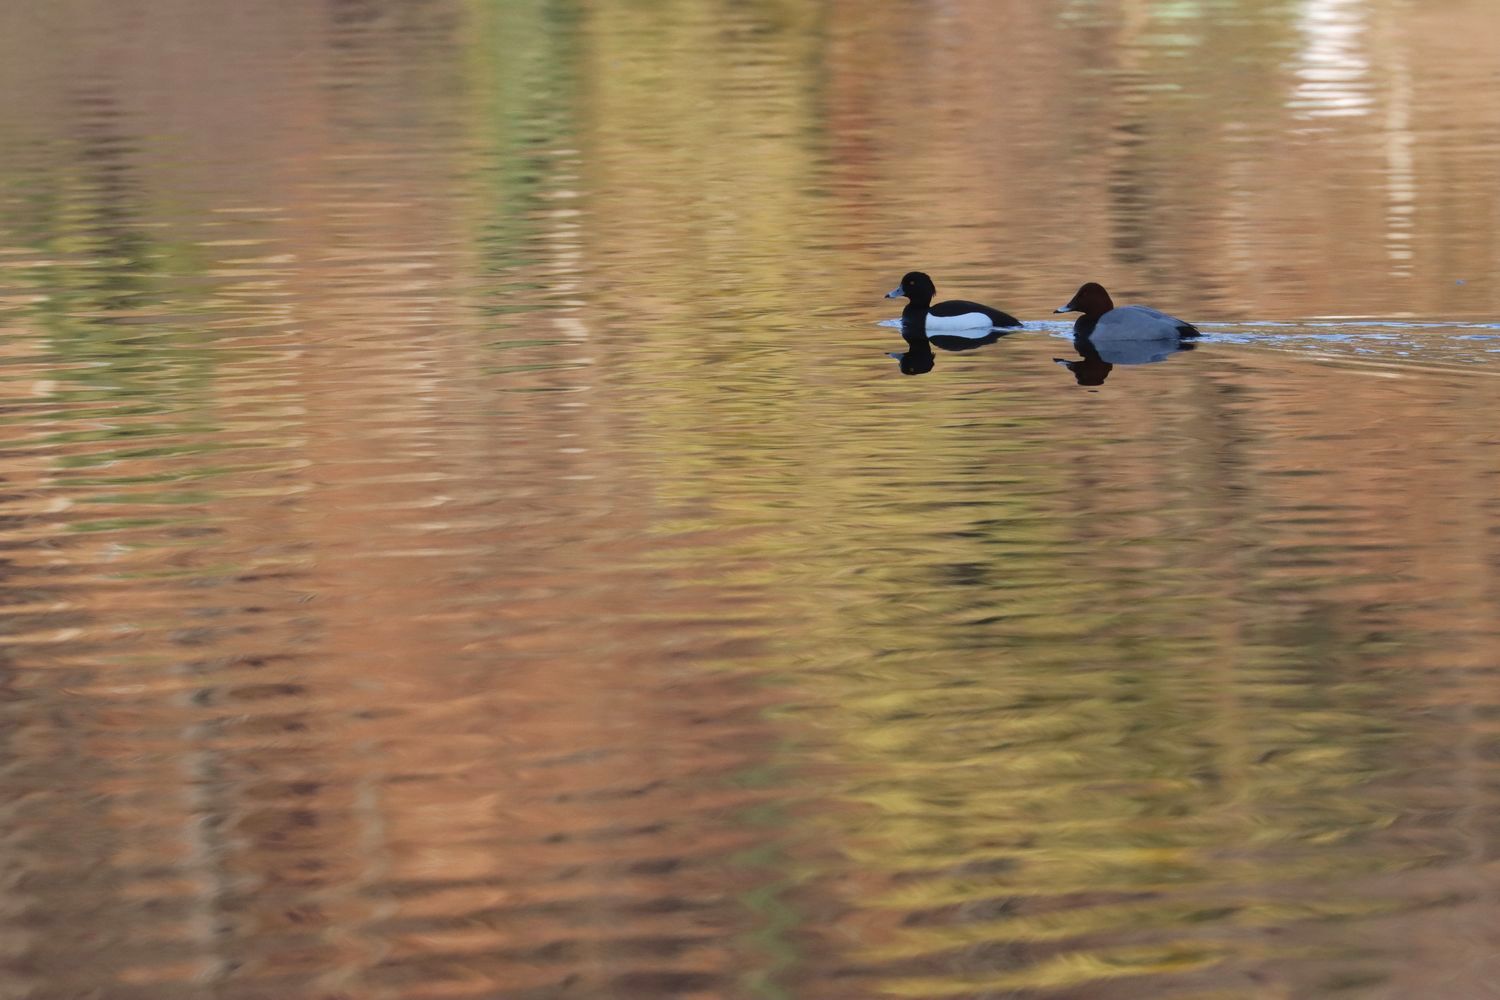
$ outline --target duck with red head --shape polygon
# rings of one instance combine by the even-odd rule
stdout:
[[[1081,286],[1069,302],[1054,311],[1058,313],[1077,312],[1083,313],[1074,324],[1075,337],[1088,338],[1094,341],[1177,340],[1197,337],[1201,334],[1193,325],[1150,307],[1137,305],[1116,307],[1107,291],[1099,283],[1089,282]]]

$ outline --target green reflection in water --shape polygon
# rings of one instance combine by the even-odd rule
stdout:
[[[1425,865],[1438,856],[1381,837],[1394,823],[1405,751],[1422,736],[1397,708],[1418,701],[1421,682],[1398,669],[1414,639],[1362,626],[1359,601],[1330,597],[1350,579],[1330,575],[1317,599],[1251,591],[1214,575],[1222,549],[1212,533],[1173,529],[1170,521],[1194,512],[1167,512],[1155,538],[1122,533],[1067,484],[1070,468],[1010,465],[1003,498],[956,503],[947,484],[973,481],[959,470],[976,444],[934,444],[919,480],[893,481],[880,526],[886,537],[909,540],[859,591],[827,590],[822,635],[837,661],[813,657],[826,708],[817,721],[842,735],[843,757],[870,776],[848,793],[875,814],[845,846],[862,869],[887,872],[892,888],[864,903],[905,917],[888,944],[869,944],[868,961],[905,964],[920,958],[978,965],[947,980],[894,974],[888,988],[905,995],[944,995],[976,989],[1054,989],[1122,976],[1184,974],[1237,954],[1233,944],[1197,945],[1178,932],[1208,922],[1232,938],[1232,927],[1348,919],[1425,904],[1408,900],[1340,897],[1341,881]],[[1224,475],[1206,451],[1163,459],[1162,476],[1188,496],[1211,495]],[[874,535],[825,538],[819,550],[854,567],[882,546]],[[1041,941],[1065,948],[1002,961],[1011,971],[986,974],[982,947]],[[1167,940],[1151,947],[1103,947],[1090,939],[1124,927]],[[1326,885],[1330,898],[1317,904],[1271,899],[1299,881]],[[1006,429],[984,420],[972,439],[987,451]],[[1266,561],[1272,539],[1240,550],[1249,562]],[[937,929],[904,930],[913,915],[929,914]],[[1024,497],[1046,510],[1027,517]],[[1026,462],[1025,442],[1010,460]]]
[[[118,441],[118,446],[67,450],[55,459],[59,468],[103,466],[124,460],[202,454],[221,449],[208,397],[218,356],[202,331],[182,316],[208,315],[208,294],[192,292],[192,279],[206,268],[200,254],[184,240],[172,238],[150,219],[154,211],[133,153],[139,146],[122,113],[101,93],[71,106],[66,138],[53,143],[60,151],[35,164],[19,165],[0,184],[28,192],[19,209],[5,221],[12,240],[49,259],[12,271],[20,283],[38,293],[25,309],[26,319],[42,333],[46,350],[54,356],[52,400],[73,418],[103,423],[98,429],[46,432],[38,441],[47,447]],[[184,503],[183,497],[137,492],[128,502]],[[78,530],[108,530],[126,522],[106,521],[75,525]],[[104,481],[111,485],[141,484],[135,475]],[[174,444],[147,445],[145,440],[175,438]],[[109,503],[114,498],[94,496],[92,502]]]
[[[484,149],[482,190],[487,203],[479,217],[482,227],[477,237],[486,269],[522,282],[548,259],[544,214],[561,206],[550,197],[559,186],[577,185],[579,151],[569,146],[578,142],[582,12],[575,0],[526,0],[517,4],[500,0],[472,0],[472,43],[467,48],[477,121],[474,130]],[[517,289],[509,285],[484,307],[488,313],[504,313],[518,309],[510,300]]]

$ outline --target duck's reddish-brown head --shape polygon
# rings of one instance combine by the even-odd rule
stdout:
[[[1080,312],[1087,316],[1099,316],[1113,309],[1113,302],[1107,291],[1099,283],[1089,282],[1081,286],[1069,302],[1055,311],[1057,313]]]

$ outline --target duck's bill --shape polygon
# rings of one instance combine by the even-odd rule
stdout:
[[[1054,314],[1068,313],[1074,310],[1070,303],[1054,310]]]
[[[884,297],[888,299],[904,297],[904,290],[899,286],[887,293]]]

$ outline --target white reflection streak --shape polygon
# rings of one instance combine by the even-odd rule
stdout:
[[[570,296],[561,302],[570,311],[582,306],[582,302],[574,298],[581,283],[580,272],[584,257],[581,224],[576,220],[582,213],[576,208],[561,205],[548,213],[554,224],[545,233],[552,250],[552,271],[551,291],[558,296]],[[553,322],[567,339],[578,342],[589,340],[588,326],[575,315],[565,313],[553,316]],[[564,149],[555,151],[563,170],[554,180],[560,185],[577,180],[577,150]],[[571,188],[560,186],[549,192],[549,199],[562,202],[572,201],[580,197],[580,192]]]
[[[1367,29],[1365,0],[1304,0],[1298,20],[1298,27],[1305,43],[1298,55],[1294,71],[1299,81],[1287,105],[1305,117],[1365,115],[1371,102],[1366,81],[1371,64],[1363,51],[1362,41]]]
[[[1406,53],[1400,39],[1391,37],[1391,31],[1381,31],[1383,48],[1389,48],[1385,60],[1391,67],[1384,132],[1387,202],[1387,255],[1393,262],[1392,275],[1410,276],[1413,253],[1410,243],[1413,227],[1417,192],[1413,134],[1410,127],[1412,96],[1411,76]]]

